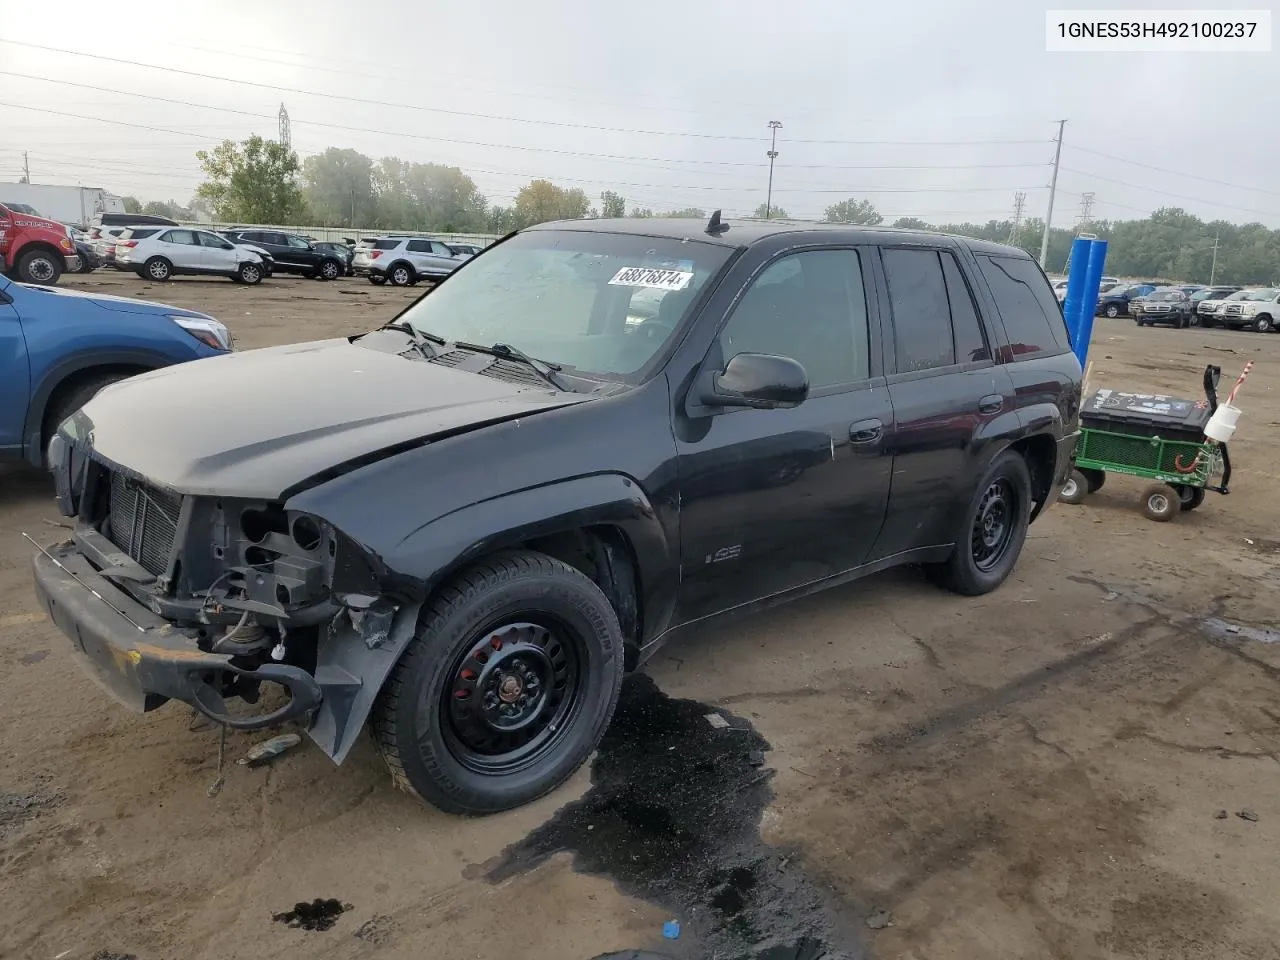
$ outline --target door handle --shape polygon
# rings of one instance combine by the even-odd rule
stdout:
[[[979,402],[979,412],[986,414],[991,414],[999,412],[1003,407],[1003,397],[999,395],[990,395],[982,398]]]
[[[849,429],[849,437],[851,442],[855,444],[869,444],[879,441],[883,432],[883,423],[878,419],[869,419],[853,423]]]

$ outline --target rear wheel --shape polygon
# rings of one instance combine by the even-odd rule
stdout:
[[[388,269],[387,276],[392,285],[399,286],[407,286],[414,282],[416,278],[412,269],[407,264],[397,264]]]
[[[965,525],[949,560],[932,568],[932,575],[942,585],[959,594],[974,596],[987,593],[997,588],[1008,576],[1016,562],[1025,541],[1031,504],[1031,484],[1029,471],[1023,458],[1013,451],[1006,451],[997,457],[978,486],[977,491],[966,513]]]
[[[420,629],[383,687],[373,713],[374,736],[396,784],[448,813],[488,814],[520,806],[556,788],[577,770],[597,745],[615,709],[623,674],[623,641],[616,614],[599,587],[579,571],[542,553],[522,551],[494,557],[468,568],[444,588],[422,615]]]
[[[1181,509],[1181,497],[1178,490],[1167,484],[1152,484],[1144,490],[1142,502],[1144,514],[1150,519],[1159,522],[1169,522]]]
[[[145,262],[144,266],[144,270],[147,277],[152,280],[160,282],[166,281],[171,278],[173,271],[171,263],[166,259],[162,257],[152,257]]]
[[[1090,491],[1088,481],[1085,475],[1081,470],[1073,469],[1070,473],[1059,494],[1059,501],[1072,505],[1082,503]]]
[[[47,285],[56,284],[62,273],[63,267],[61,257],[44,250],[33,250],[18,259],[17,270],[19,279],[26,283]]]

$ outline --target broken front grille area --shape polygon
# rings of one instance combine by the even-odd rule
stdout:
[[[166,571],[175,545],[182,502],[181,496],[131,478],[117,471],[111,471],[109,477],[108,515],[106,532],[111,541],[150,573],[159,577]]]

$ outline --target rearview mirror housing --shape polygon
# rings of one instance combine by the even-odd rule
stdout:
[[[807,374],[802,365],[793,359],[781,356],[755,353],[740,353],[731,358],[723,372],[712,374],[708,388],[703,390],[699,399],[707,407],[747,407],[761,409],[792,408],[807,400],[809,389]]]

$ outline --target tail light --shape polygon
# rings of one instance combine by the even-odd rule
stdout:
[[[379,258],[382,255],[383,251],[379,250],[370,251],[370,259],[375,260]]]
[[[117,246],[122,246],[128,248],[134,248],[138,245],[137,241],[131,240],[123,240],[117,242]]]

